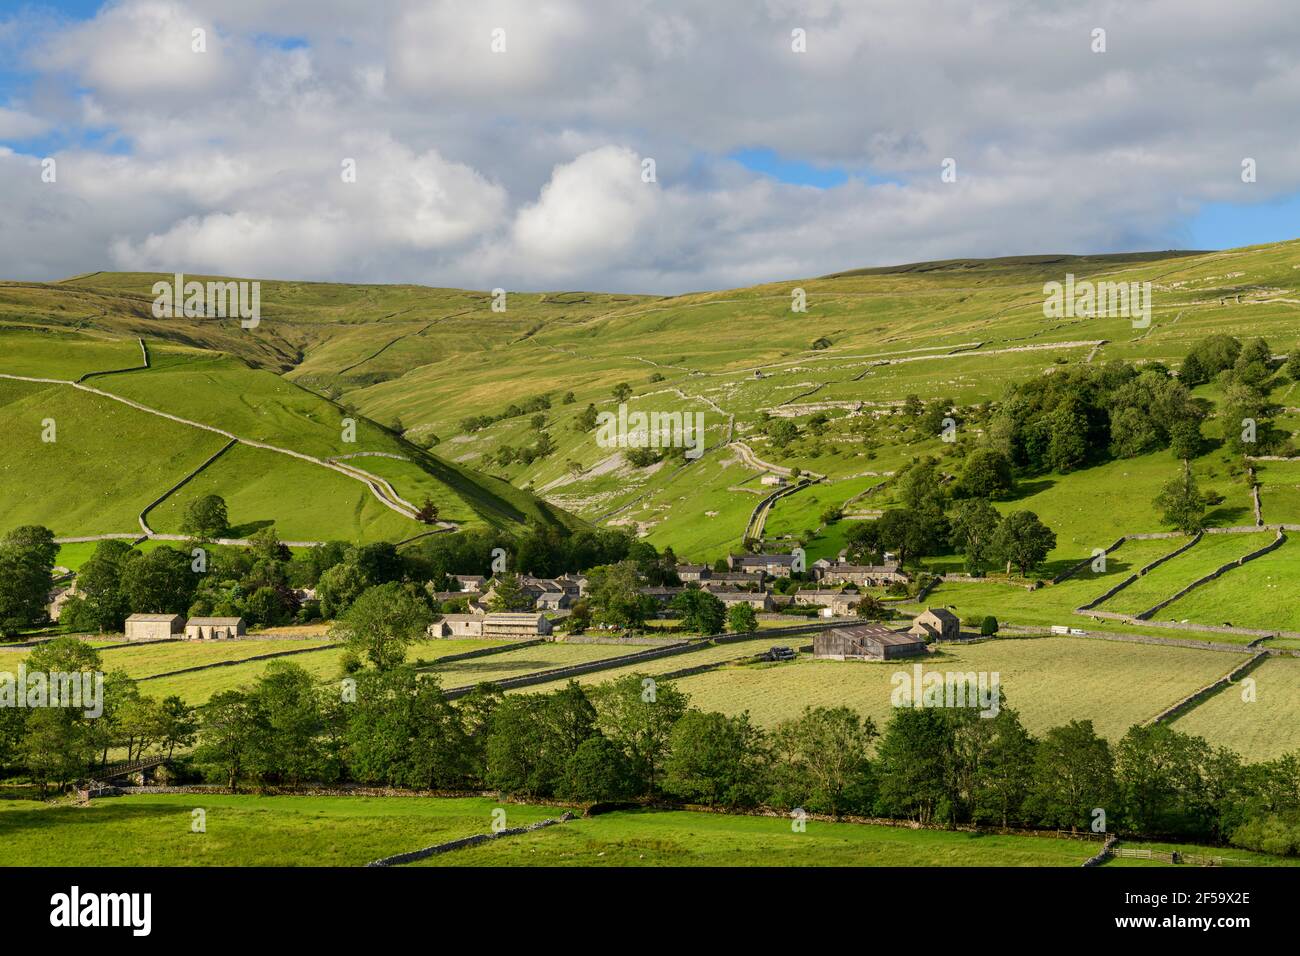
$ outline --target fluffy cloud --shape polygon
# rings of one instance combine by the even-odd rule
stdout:
[[[1213,0],[1071,3],[993,0],[966,8],[939,0],[886,0],[868,5],[830,0],[580,2],[576,0],[397,0],[368,9],[342,0],[188,0],[117,0],[89,21],[0,21],[0,53],[20,64],[24,81],[0,98],[0,188],[0,256],[7,278],[49,278],[102,268],[176,269],[268,276],[520,288],[573,287],[670,292],[811,275],[857,266],[936,257],[1176,246],[1200,203],[1255,202],[1300,190],[1300,142],[1293,137],[1300,92],[1300,23],[1283,1],[1252,4],[1248,17]],[[778,182],[725,158],[752,147],[849,172],[846,183],[821,190]],[[31,140],[50,133],[60,143],[58,183],[44,183]],[[1259,183],[1242,184],[1239,163],[1248,155],[1259,163]],[[641,182],[641,160],[656,159],[658,183]],[[940,163],[956,158],[958,182],[940,182]],[[356,159],[357,182],[341,182],[340,163]],[[206,29],[207,53],[192,52],[193,29]],[[1107,52],[1090,50],[1094,28],[1106,29]],[[795,28],[807,31],[807,53],[790,50]],[[496,29],[505,30],[505,53],[491,51]]]

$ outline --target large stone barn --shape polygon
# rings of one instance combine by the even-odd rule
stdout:
[[[889,660],[926,654],[927,645],[924,639],[908,633],[895,631],[882,624],[868,623],[834,628],[818,633],[814,638],[814,657],[837,660]]]
[[[137,613],[125,618],[125,640],[130,641],[165,640],[178,637],[185,628],[185,621],[180,615],[158,614],[141,614]]]
[[[185,624],[185,638],[191,640],[212,640],[231,639],[247,635],[243,617],[192,617]]]
[[[511,639],[533,639],[549,636],[552,630],[551,621],[543,614],[524,612],[496,612],[486,614],[482,619],[482,636],[486,638]]]

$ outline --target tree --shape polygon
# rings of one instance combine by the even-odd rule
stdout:
[[[404,661],[407,647],[425,636],[432,614],[428,604],[414,585],[390,582],[366,589],[331,630],[331,636],[340,637],[346,641],[350,649],[362,654],[381,670],[396,667]]]
[[[421,522],[428,525],[434,524],[438,521],[439,515],[439,509],[432,499],[426,496],[416,514],[416,518]]]
[[[779,804],[835,815],[868,809],[871,801],[870,747],[877,734],[874,722],[845,707],[827,708],[807,707],[798,718],[781,722],[771,734],[774,795]]]
[[[1010,460],[1002,453],[990,447],[974,450],[967,458],[958,486],[960,493],[966,497],[995,499],[1008,496],[1014,492],[1015,485]]]
[[[371,583],[359,567],[350,560],[328,567],[320,576],[316,588],[321,614],[325,619],[336,619],[342,616]]]
[[[621,403],[625,402],[630,398],[633,393],[633,389],[627,382],[617,384],[613,390],[613,394],[616,400]]]
[[[774,420],[767,426],[767,433],[773,445],[779,449],[783,449],[798,437],[799,433],[797,425],[791,420],[783,418]]]
[[[46,602],[53,585],[53,569],[58,547],[54,542],[52,532],[41,526],[24,526],[15,529],[0,539],[0,632],[13,633],[19,628],[41,623],[46,617]]]
[[[1199,490],[1189,464],[1185,463],[1182,473],[1165,484],[1152,504],[1161,513],[1162,521],[1186,533],[1194,533],[1203,529],[1205,524],[1206,499]]]
[[[985,498],[975,498],[960,502],[951,521],[951,544],[965,556],[965,566],[968,574],[981,575],[996,557],[994,542],[1002,520],[1001,514]]]
[[[263,730],[257,726],[254,710],[246,692],[239,690],[227,690],[214,694],[203,711],[200,742],[194,754],[195,762],[223,778],[230,789],[235,791],[244,774],[246,763],[251,757]]]
[[[600,730],[627,755],[638,794],[652,794],[656,790],[662,767],[668,752],[672,728],[686,711],[687,697],[668,681],[658,681],[641,674],[632,674],[600,685],[592,693],[591,698],[597,712]]]
[[[952,747],[952,729],[944,713],[938,709],[901,707],[896,709],[887,724],[877,750],[878,774],[880,781],[879,802],[885,812],[928,824],[946,816],[948,808],[948,772]]]
[[[704,635],[721,634],[727,615],[726,605],[713,594],[702,589],[688,588],[675,596],[669,606],[679,617],[682,626],[685,630]]]
[[[992,543],[992,552],[1006,560],[1008,575],[1013,565],[1019,569],[1022,575],[1029,575],[1056,545],[1056,534],[1042,523],[1033,511],[1015,511],[1007,515],[1000,524]]]
[[[1031,773],[1030,792],[1026,801],[1027,811],[1043,825],[1076,829],[1093,823],[1093,810],[1098,808],[1111,813],[1115,806],[1115,785],[1113,760],[1108,742],[1096,734],[1090,720],[1076,721],[1049,729],[1036,748]]]
[[[1291,349],[1283,365],[1282,369],[1287,378],[1294,382],[1300,382],[1300,347]]]
[[[190,555],[163,544],[149,554],[131,553],[121,566],[121,588],[133,613],[157,613],[184,614],[189,607],[198,584],[198,576],[192,569]]]
[[[857,617],[864,620],[875,621],[885,620],[889,615],[889,611],[882,600],[872,593],[864,593],[854,607]]]
[[[120,631],[131,609],[121,585],[122,566],[132,552],[130,544],[124,541],[110,539],[98,543],[90,559],[83,564],[77,575],[76,582],[77,591],[83,596],[88,614],[94,628],[101,631]]]
[[[160,747],[165,748],[169,760],[177,746],[186,747],[193,745],[200,725],[195,708],[188,705],[178,695],[170,695],[162,700],[160,707],[161,722],[159,740]]]
[[[667,791],[689,801],[730,807],[754,805],[762,798],[765,767],[765,755],[762,732],[753,726],[747,712],[732,718],[717,712],[707,713],[692,709],[687,711],[672,729],[669,755],[664,766],[664,786]]]
[[[615,564],[598,566],[588,572],[588,601],[598,621],[602,623],[628,627],[640,627],[654,611],[654,600],[640,592],[641,582],[637,564],[630,559]]]
[[[489,609],[494,612],[514,612],[531,610],[535,604],[533,596],[523,590],[518,575],[506,572],[499,575],[495,578],[488,601]]]
[[[980,629],[981,636],[990,637],[996,635],[999,630],[999,623],[996,617],[991,615],[987,615],[982,619]]]
[[[634,794],[636,785],[627,758],[618,746],[602,735],[596,734],[581,743],[566,765],[564,775],[557,788],[557,795],[564,799],[594,802],[614,801],[624,799]]]
[[[588,432],[596,427],[598,419],[598,413],[593,403],[588,405],[575,419],[574,430],[580,432]]]
[[[1194,458],[1200,453],[1203,442],[1199,418],[1180,418],[1172,423],[1169,427],[1170,447],[1174,457],[1187,460]]]
[[[186,507],[181,526],[181,532],[201,541],[210,541],[222,536],[227,532],[229,525],[226,501],[218,495],[210,494],[191,501]]]
[[[1036,743],[1023,726],[1016,711],[1003,705],[989,723],[990,738],[978,768],[972,799],[972,819],[977,822],[995,822],[1006,828],[1013,819],[1022,819],[1023,805],[1029,794],[1030,778],[1025,768],[1032,766]]]
[[[734,633],[746,633],[756,631],[758,627],[756,614],[752,606],[747,603],[737,603],[730,608],[727,613],[727,619],[729,630]]]

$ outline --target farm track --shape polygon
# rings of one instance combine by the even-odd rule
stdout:
[[[124,397],[74,381],[0,373],[0,379],[23,381],[32,383],[67,386],[124,404],[135,409],[191,427],[217,434],[237,443],[289,456],[322,467],[330,469],[365,484],[383,505],[411,520],[418,520],[416,506],[402,498],[386,479],[355,467],[264,442],[244,438],[226,430],[154,408]],[[437,526],[444,529],[453,529],[457,526],[450,522],[440,521]]]

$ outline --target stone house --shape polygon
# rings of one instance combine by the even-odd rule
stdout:
[[[739,555],[729,555],[727,559],[728,566],[733,572],[737,571],[753,573],[761,571],[767,575],[775,577],[785,577],[789,576],[796,559],[794,554],[743,554]]]
[[[768,612],[774,610],[775,605],[769,592],[727,591],[714,591],[714,596],[723,602],[728,609],[737,604],[749,604],[757,612],[761,611]]]
[[[833,564],[817,562],[814,566],[814,576],[820,584],[842,584],[851,583],[860,587],[877,587],[897,583],[905,583],[911,578],[897,563],[888,563],[881,565],[858,565],[839,562]]]
[[[567,591],[559,590],[545,592],[537,598],[536,607],[540,610],[549,610],[553,611],[567,609],[574,603],[575,596]]]
[[[185,629],[185,619],[179,615],[161,614],[137,614],[127,616],[125,623],[125,640],[130,641],[165,640],[178,638]]]
[[[684,582],[698,582],[710,578],[712,571],[708,565],[685,564],[679,564],[675,570],[680,580]]]
[[[928,608],[915,618],[909,632],[924,639],[948,641],[960,639],[960,622],[956,615],[944,608]]]
[[[531,612],[494,612],[482,616],[482,636],[486,638],[511,639],[533,639],[549,636],[552,631],[551,623],[545,615]]]
[[[483,637],[484,615],[474,614],[447,614],[427,628],[428,635],[433,638],[464,637]]]

